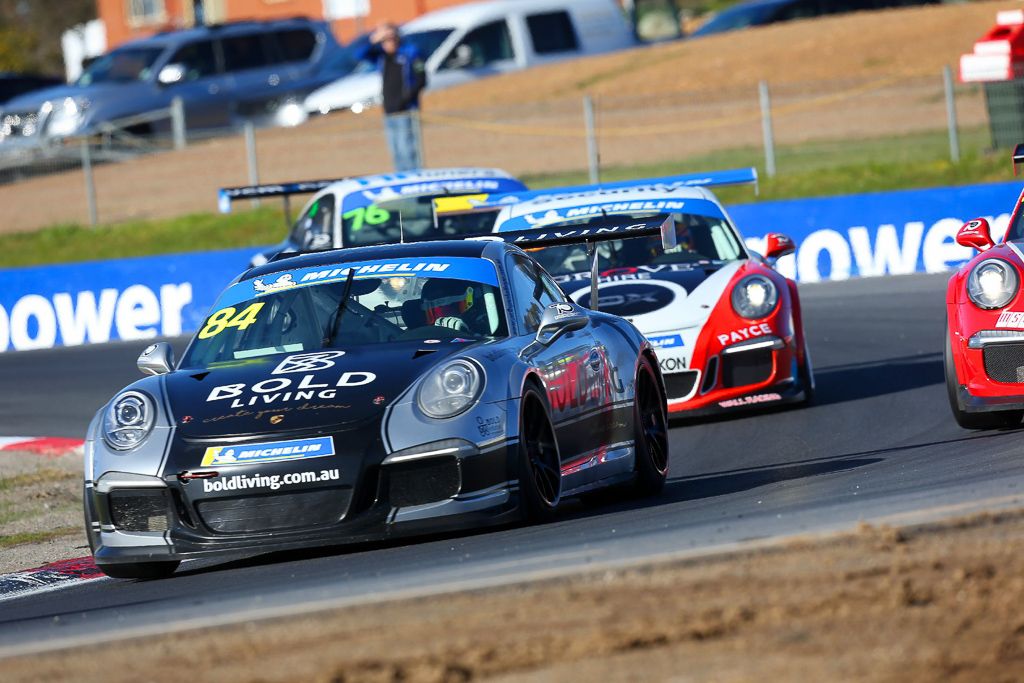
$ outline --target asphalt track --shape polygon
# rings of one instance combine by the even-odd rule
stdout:
[[[172,579],[149,582],[94,580],[51,592],[0,602],[0,655],[147,631],[421,592],[457,584],[481,586],[527,577],[569,572],[674,553],[729,547],[739,542],[852,527],[859,520],[905,515],[924,510],[963,510],[1024,501],[1024,469],[1020,465],[1021,431],[967,432],[955,426],[946,402],[942,366],[944,275],[913,275],[802,286],[806,325],[817,373],[818,395],[814,406],[677,427],[671,432],[671,478],[661,498],[592,508],[574,504],[552,523],[386,545],[361,546],[286,556],[270,556],[217,564],[185,565]],[[93,410],[135,375],[134,360],[143,343],[0,355],[0,434],[81,436]]]

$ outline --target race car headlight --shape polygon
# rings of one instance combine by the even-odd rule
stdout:
[[[124,451],[134,449],[144,441],[153,428],[155,410],[153,402],[145,393],[130,391],[121,394],[112,401],[105,414],[103,428],[104,439],[111,448]]]
[[[778,301],[778,291],[772,280],[760,275],[752,275],[741,280],[733,289],[731,298],[733,308],[737,314],[744,318],[753,319],[765,317],[774,310]]]
[[[49,136],[62,137],[72,135],[81,127],[84,119],[84,110],[88,105],[87,101],[68,97],[61,101],[44,104],[44,112],[49,114],[46,125],[46,131]]]
[[[967,293],[970,300],[977,306],[984,309],[996,309],[1006,306],[1017,294],[1019,287],[1019,278],[1015,268],[1007,262],[999,259],[987,259],[978,264],[971,270],[967,283]]]
[[[453,417],[467,410],[479,399],[483,386],[481,371],[475,364],[467,360],[455,360],[431,371],[424,379],[419,388],[417,396],[418,406],[427,416],[438,419]]]

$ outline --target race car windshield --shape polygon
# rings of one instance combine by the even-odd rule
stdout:
[[[97,83],[142,81],[147,79],[151,73],[152,66],[163,51],[163,48],[129,48],[112,52],[99,58],[88,67],[75,83],[79,86],[89,86]]]
[[[508,336],[503,306],[492,263],[482,262],[492,271],[484,278],[431,277],[427,274],[383,276],[348,275],[349,269],[312,284],[302,284],[303,270],[243,281],[228,289],[200,328],[180,367],[201,368],[212,364],[283,353],[426,340],[483,340]],[[239,287],[250,297],[239,301]]]
[[[342,216],[343,242],[345,246],[359,246],[421,241],[434,239],[455,238],[490,232],[497,214],[490,212],[439,217],[438,226],[434,224],[433,199],[446,195],[433,194],[394,199],[347,211]]]
[[[677,246],[667,251],[663,248],[660,236],[609,241],[597,243],[600,269],[624,268],[657,265],[684,264],[696,265],[732,261],[746,256],[734,232],[724,219],[690,214],[674,214]],[[589,271],[590,263],[585,243],[540,249],[533,252],[533,256],[553,275]],[[604,218],[590,218],[571,225],[583,225]],[[640,219],[640,215],[622,217],[627,220]]]

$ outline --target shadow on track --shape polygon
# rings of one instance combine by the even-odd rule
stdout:
[[[942,353],[925,354],[899,357],[883,360],[815,369],[816,387],[814,405],[830,405],[930,386],[944,382]]]

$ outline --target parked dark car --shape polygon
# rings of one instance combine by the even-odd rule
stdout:
[[[700,37],[718,33],[791,20],[811,18],[825,15],[908,6],[931,4],[938,4],[941,0],[753,0],[737,4],[717,14],[697,30],[692,33],[690,37]]]
[[[17,96],[34,91],[59,85],[63,83],[62,79],[55,77],[34,74],[12,73],[0,72],[0,105]]]
[[[252,117],[278,124],[296,124],[306,116],[300,106],[288,107],[289,103],[301,103],[306,93],[345,74],[350,60],[339,59],[342,49],[325,22],[296,18],[276,21],[247,21],[168,32],[125,44],[91,63],[75,83],[20,96],[0,107],[0,149],[41,144],[79,134],[96,132],[105,123],[167,108],[176,96],[183,99],[187,129],[231,128]],[[170,130],[168,119],[134,125],[131,132],[146,134]]]

